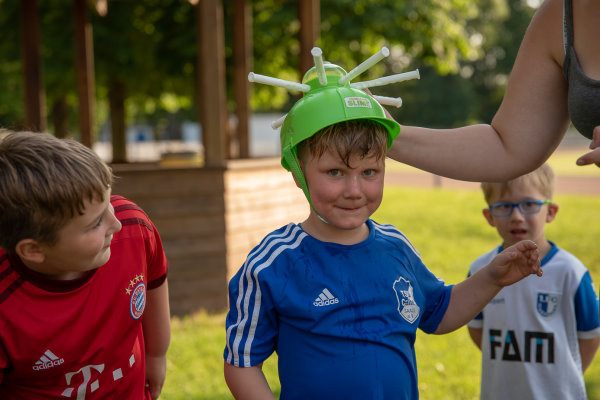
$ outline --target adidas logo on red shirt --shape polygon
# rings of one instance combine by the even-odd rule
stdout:
[[[64,363],[64,359],[58,357],[48,349],[44,353],[40,358],[34,365],[32,368],[36,371],[48,369],[53,367]]]

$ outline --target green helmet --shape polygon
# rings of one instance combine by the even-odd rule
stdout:
[[[371,96],[361,89],[352,88],[348,82],[338,83],[339,79],[346,75],[346,71],[337,65],[325,63],[324,67],[327,83],[324,85],[320,83],[316,66],[309,69],[303,77],[302,83],[311,87],[301,99],[297,101],[286,116],[280,131],[281,147],[281,162],[282,166],[293,173],[309,202],[312,206],[307,184],[299,164],[297,147],[303,141],[311,137],[325,127],[344,121],[359,119],[367,119],[375,121],[384,126],[388,134],[388,149],[400,131],[400,125],[395,121],[386,117],[382,106]]]
[[[400,126],[396,121],[386,118],[385,113],[380,103],[400,107],[402,103],[401,98],[395,98],[368,95],[363,89],[375,86],[380,86],[409,79],[420,79],[418,70],[394,75],[363,82],[350,83],[351,80],[391,53],[386,46],[348,73],[342,68],[336,65],[323,62],[321,49],[314,47],[311,51],[316,65],[307,71],[300,84],[250,72],[248,78],[250,82],[257,82],[303,92],[304,96],[296,102],[288,114],[273,123],[273,128],[281,127],[280,137],[281,141],[281,163],[283,167],[292,172],[311,206],[312,204],[306,181],[300,166],[297,147],[303,141],[311,137],[324,128],[340,122],[359,119],[368,119],[381,124],[388,132],[388,149],[400,131]]]

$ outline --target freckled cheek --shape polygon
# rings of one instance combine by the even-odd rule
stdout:
[[[376,199],[374,199],[370,201],[369,202],[369,209],[371,213],[375,212],[379,207],[381,205],[382,199],[380,198]]]
[[[343,190],[336,187],[336,185],[332,185],[327,183],[322,183],[324,184],[319,185],[311,190],[311,196],[313,201],[330,202],[335,200],[343,196]]]
[[[372,202],[376,203],[379,205],[381,203],[383,196],[383,185],[376,185],[366,192],[367,197],[371,203]]]

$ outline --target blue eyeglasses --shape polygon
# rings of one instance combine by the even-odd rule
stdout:
[[[551,203],[550,200],[530,200],[524,200],[517,203],[503,202],[495,203],[489,206],[489,210],[494,217],[507,217],[511,215],[514,208],[518,208],[522,215],[527,215],[534,214],[538,213],[541,209],[542,205]]]

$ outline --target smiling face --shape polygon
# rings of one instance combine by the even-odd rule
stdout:
[[[550,245],[545,237],[545,224],[552,221],[555,217],[558,210],[558,205],[554,203],[542,205],[540,212],[535,214],[523,215],[519,209],[515,207],[510,215],[506,217],[493,217],[489,209],[484,209],[483,214],[490,225],[496,228],[503,240],[503,247],[506,248],[522,240],[528,239],[534,241],[538,246],[542,255],[545,255],[550,248]],[[518,181],[512,183],[506,192],[490,199],[490,205],[499,202],[517,203],[524,200],[548,200],[541,192],[534,188],[525,181]]]
[[[111,254],[110,245],[114,233],[121,229],[121,223],[116,219],[113,208],[110,202],[110,189],[105,192],[103,202],[97,199],[92,201],[85,201],[82,215],[76,216],[59,231],[59,238],[57,242],[52,244],[37,243],[36,252],[31,253],[34,257],[26,256],[23,262],[33,270],[53,278],[62,280],[78,278],[86,272],[104,265],[109,259]]]
[[[381,203],[383,192],[385,169],[384,158],[370,153],[363,157],[352,153],[347,165],[337,152],[326,150],[320,157],[308,155],[303,163],[304,171],[313,205],[308,218],[302,225],[303,229],[319,240],[344,244],[352,244],[360,242],[368,237],[368,228],[365,222],[377,209]]]

